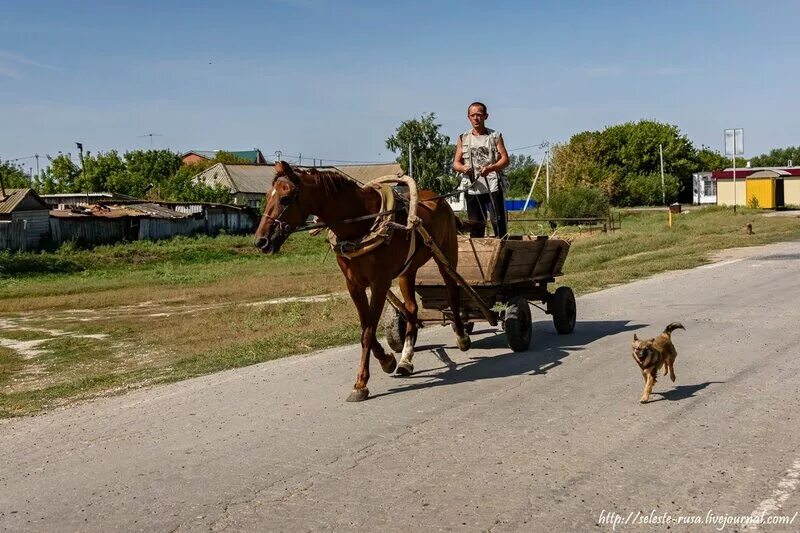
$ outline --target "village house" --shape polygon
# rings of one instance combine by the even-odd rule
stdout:
[[[182,154],[182,163],[185,165],[197,164],[196,163],[214,160],[219,150],[210,151],[204,150],[192,150]],[[265,165],[267,162],[261,151],[255,147],[254,149],[245,151],[226,151],[237,158],[247,162],[248,164],[259,165]]]
[[[33,189],[10,189],[0,188],[0,249],[23,250],[38,249],[42,240],[46,238],[50,231],[49,218],[49,207]]]
[[[219,163],[199,173],[194,177],[195,181],[212,187],[221,185],[229,190],[236,205],[258,208],[263,198],[270,192],[275,173],[273,164],[261,165],[239,165]],[[380,164],[315,167],[320,170],[334,171],[363,185],[376,178],[388,175],[396,175],[403,172],[400,165],[396,163]]]

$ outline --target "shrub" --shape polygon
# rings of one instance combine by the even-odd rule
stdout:
[[[657,173],[643,175],[635,174],[628,175],[624,180],[623,185],[623,190],[618,202],[620,206],[631,206],[664,205],[664,196],[662,192],[661,176]],[[664,181],[664,189],[666,200],[668,204],[677,200],[680,185],[678,179],[674,176],[670,175],[666,175]]]
[[[753,209],[759,209],[760,206],[758,198],[754,195],[748,200],[747,205],[747,207]]]
[[[555,218],[572,218],[605,217],[609,210],[609,199],[601,190],[593,188],[577,188],[559,191],[551,195],[548,205],[549,214]]]

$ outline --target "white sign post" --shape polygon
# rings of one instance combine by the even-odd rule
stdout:
[[[725,154],[732,156],[733,168],[734,209],[734,213],[736,213],[737,205],[736,182],[736,155],[743,155],[743,128],[738,128],[736,129],[725,129]]]

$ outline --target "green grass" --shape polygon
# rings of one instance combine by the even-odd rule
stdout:
[[[356,313],[345,291],[344,280],[323,238],[299,234],[291,237],[278,257],[259,254],[247,236],[181,238],[159,242],[141,242],[82,250],[69,245],[51,254],[0,254],[0,336],[9,342],[48,339],[34,347],[42,352],[25,356],[12,348],[0,347],[0,417],[23,416],[66,403],[156,383],[169,382],[358,341],[360,334]],[[621,231],[589,234],[577,226],[560,226],[556,234],[573,240],[560,284],[571,286],[579,294],[663,272],[703,265],[716,250],[800,239],[800,218],[764,217],[758,212],[742,208],[736,216],[728,209],[690,207],[689,212],[675,216],[673,228],[668,228],[665,211],[624,212]],[[324,294],[333,295],[324,302],[258,303],[276,298]],[[748,235],[744,227],[751,222],[755,235]],[[549,234],[551,230],[543,225],[537,232]],[[353,373],[359,354],[353,350]],[[61,332],[55,336],[41,329]],[[105,338],[87,338],[101,333]]]

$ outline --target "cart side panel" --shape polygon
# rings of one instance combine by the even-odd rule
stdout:
[[[537,262],[532,266],[532,270],[529,277],[535,280],[541,280],[563,275],[562,269],[566,259],[570,246],[569,242],[561,239],[549,239],[544,249]]]
[[[457,271],[469,285],[491,283],[491,275],[502,241],[493,238],[471,239],[459,235],[458,242],[458,260]],[[442,285],[443,281],[435,261],[431,260],[417,271],[417,283],[424,285]]]

